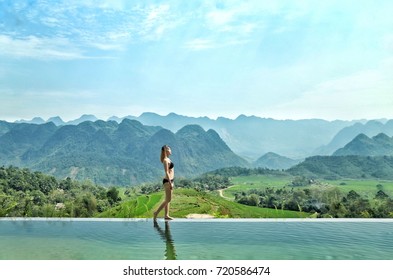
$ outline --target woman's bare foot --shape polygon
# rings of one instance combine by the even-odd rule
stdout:
[[[158,212],[157,214],[157,212],[153,212],[153,220],[156,221],[157,219]]]
[[[169,216],[167,216],[166,215],[165,220],[173,220],[173,218]]]

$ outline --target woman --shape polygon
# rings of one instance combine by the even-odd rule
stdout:
[[[169,146],[165,145],[161,148],[161,155],[160,159],[163,164],[165,173],[165,176],[163,180],[163,184],[165,192],[165,199],[159,207],[154,213],[154,221],[156,220],[159,213],[164,207],[165,209],[165,220],[172,220],[173,218],[169,216],[170,203],[171,201],[173,189],[174,183],[173,185],[174,179],[174,166],[173,162],[169,159],[169,157],[172,153],[171,154],[171,149]]]

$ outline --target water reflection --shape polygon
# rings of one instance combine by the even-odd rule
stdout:
[[[162,229],[157,222],[158,221],[154,221],[154,227],[158,232],[160,236],[165,242],[166,243],[165,258],[167,260],[176,260],[176,252],[174,244],[174,241],[171,234],[170,229],[169,222],[167,221],[165,221],[165,230],[162,230]]]

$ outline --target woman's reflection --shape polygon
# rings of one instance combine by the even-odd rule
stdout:
[[[157,222],[158,221],[154,221],[154,227],[158,232],[163,240],[164,240],[166,244],[166,248],[165,253],[166,260],[176,260],[176,253],[174,245],[174,242],[172,238],[168,221],[165,222],[165,231],[162,230],[162,229]]]

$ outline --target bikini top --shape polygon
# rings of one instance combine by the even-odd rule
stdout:
[[[173,162],[170,162],[169,169],[173,169],[174,165]]]

